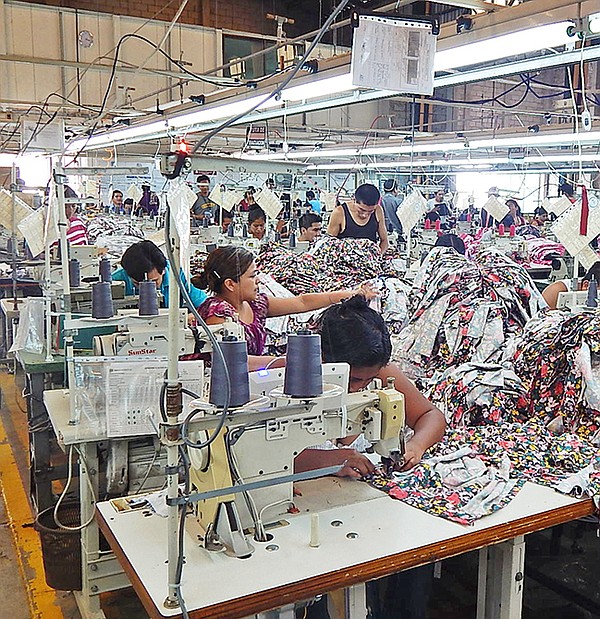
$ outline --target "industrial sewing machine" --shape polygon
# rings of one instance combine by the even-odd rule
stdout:
[[[528,251],[526,242],[520,236],[500,235],[493,231],[488,234],[484,234],[481,239],[481,249],[493,249],[503,254],[507,255],[517,262],[526,262],[528,259]]]
[[[404,455],[404,396],[393,388],[392,382],[382,389],[348,394],[349,365],[340,363],[322,365],[324,387],[322,396],[304,399],[291,398],[283,393],[284,369],[260,370],[249,375],[251,402],[233,412],[225,424],[225,430],[211,446],[202,450],[187,448],[191,464],[191,481],[195,490],[202,493],[242,484],[248,485],[289,475],[294,471],[294,458],[302,451],[345,436],[363,433],[378,453],[399,465]],[[233,494],[227,494],[195,503],[194,518],[187,518],[188,531],[210,550],[223,550],[232,556],[245,557],[254,551],[245,531],[251,531],[257,541],[266,541],[265,525],[279,522],[293,508],[293,482],[289,481]],[[205,417],[215,415],[217,411],[207,406]]]

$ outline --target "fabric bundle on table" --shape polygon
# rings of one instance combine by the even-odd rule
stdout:
[[[136,225],[128,218],[115,216],[101,215],[90,220],[87,225],[88,238],[91,244],[96,244],[96,241],[99,236],[117,236],[134,237],[137,239],[144,239],[144,234],[140,227]]]
[[[382,259],[377,246],[369,240],[361,239],[339,239],[332,237],[324,237],[308,252],[297,254],[286,248],[276,244],[267,244],[262,247],[256,264],[260,270],[270,275],[294,294],[299,294],[318,291],[335,290],[354,287],[367,280],[378,276],[383,272]]]
[[[515,371],[523,382],[529,394],[526,412],[528,417],[538,419],[558,431],[574,432],[598,444],[600,437],[600,311],[575,314],[560,310],[544,310],[530,321],[521,335],[512,342],[505,352],[505,359],[513,362]]]
[[[492,251],[481,253],[476,264],[451,249],[441,247],[432,249],[415,278],[409,297],[409,320],[405,328],[393,340],[394,347],[393,358],[414,378],[424,377],[429,378],[437,371],[471,361],[484,362],[496,362],[500,358],[505,341],[509,336],[520,333],[528,319],[545,303],[530,277],[524,269],[504,256]]]
[[[538,238],[528,235],[524,237],[527,244],[529,259],[529,263],[533,265],[537,264],[548,265],[552,263],[552,259],[558,256],[563,256],[565,252],[565,248],[562,244],[550,241],[544,238]]]
[[[554,435],[537,423],[527,423],[454,429],[447,432],[442,441],[430,449],[420,464],[410,471],[387,476],[379,469],[367,479],[370,484],[383,490],[391,496],[432,514],[463,524],[471,524],[477,519],[498,510],[509,503],[526,481],[542,484],[570,494],[595,497],[600,495],[600,455],[597,449],[585,440],[571,434]]]
[[[528,402],[527,392],[521,381],[511,369],[498,364],[488,364],[472,362],[449,368],[439,376],[434,376],[429,391],[424,395],[445,414],[448,425],[452,427],[507,423],[526,420],[522,413]]]

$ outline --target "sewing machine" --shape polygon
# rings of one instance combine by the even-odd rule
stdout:
[[[592,307],[588,307],[587,303],[588,299],[588,290],[580,290],[582,291],[561,292],[558,294],[557,303],[557,309],[561,309],[568,308],[576,312],[593,311],[597,308]]]
[[[303,450],[344,436],[363,433],[368,440],[374,443],[377,452],[397,465],[401,462],[404,452],[404,397],[389,384],[386,388],[348,394],[349,365],[341,363],[323,365],[323,395],[305,400],[294,399],[283,394],[284,369],[262,370],[250,374],[251,402],[233,413],[225,423],[226,430],[206,450],[189,449],[192,486],[199,492],[211,491],[241,483],[250,484],[291,474],[294,468],[294,458]],[[253,489],[243,493],[224,495],[196,502],[194,519],[187,518],[188,531],[210,550],[223,550],[232,556],[245,557],[253,552],[253,547],[243,531],[252,530],[257,541],[266,541],[265,526],[277,522],[293,508],[293,482],[289,482]],[[207,408],[204,419],[219,413]]]
[[[116,327],[117,333],[95,336],[93,341],[94,354],[106,356],[127,356],[131,357],[148,356],[167,356],[169,351],[168,328],[168,309],[161,309],[157,316],[139,316],[136,310],[120,310],[116,317],[102,322],[109,322]],[[187,309],[180,309],[178,316],[178,354],[189,354],[195,352],[212,352],[212,346],[208,337],[200,330],[190,328],[187,324]],[[240,339],[245,339],[242,324],[227,319],[224,323],[210,326],[211,331],[219,340],[228,335],[233,335]],[[86,319],[75,319],[67,323],[66,328],[77,329],[90,326]]]
[[[526,262],[528,258],[527,244],[521,237],[505,235],[501,235],[491,232],[489,236],[484,235],[481,239],[481,249],[494,249],[499,252],[508,255],[512,258],[519,258],[522,262]]]

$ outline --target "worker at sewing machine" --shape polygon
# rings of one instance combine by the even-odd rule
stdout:
[[[327,307],[359,293],[369,299],[376,297],[376,291],[369,285],[364,285],[354,290],[349,289],[331,292],[304,294],[289,298],[275,298],[259,292],[257,282],[257,270],[254,254],[241,247],[228,246],[214,249],[209,255],[203,270],[199,275],[191,279],[195,286],[211,291],[213,295],[198,307],[201,316],[209,325],[221,324],[228,318],[232,318],[240,322],[244,328],[248,347],[249,367],[251,371],[264,368],[267,363],[275,361],[273,357],[265,356],[266,329],[265,324],[268,317],[281,316],[312,311]]]
[[[369,307],[363,296],[356,296],[330,308],[323,313],[320,327],[323,362],[347,362],[350,366],[349,393],[363,390],[376,378],[381,379],[385,385],[389,377],[395,380],[394,387],[404,395],[406,425],[415,432],[404,446],[402,470],[411,469],[419,463],[425,451],[440,440],[444,433],[446,423],[443,414],[423,396],[394,363],[390,363],[391,345],[389,333],[382,316]],[[420,618],[425,616],[433,575],[432,564],[401,572],[368,584],[367,599],[371,617],[378,619],[390,617]],[[364,454],[355,449],[367,444],[363,437],[349,436],[337,441],[333,449],[305,449],[295,458],[295,473],[333,465],[345,464],[338,475],[359,478],[372,472],[375,466]],[[308,617],[320,617],[320,609],[315,608],[314,612],[309,612]]]
[[[306,213],[301,216],[298,221],[298,226],[300,234],[298,235],[297,240],[312,243],[321,236],[322,228],[322,219],[320,215],[310,212],[311,213]]]
[[[545,288],[542,293],[543,298],[547,302],[550,309],[556,309],[558,301],[559,294],[563,292],[575,292],[572,279],[565,279],[554,282]],[[600,281],[600,262],[596,262],[587,272],[583,277],[581,281],[578,285],[578,290],[587,290],[590,282],[594,278],[596,282]]]
[[[394,378],[394,388],[404,394],[406,423],[415,432],[406,444],[402,470],[410,469],[420,462],[424,452],[442,438],[446,424],[443,414],[421,394],[413,384],[390,359],[392,350],[389,333],[382,316],[369,307],[365,298],[358,295],[330,308],[323,313],[320,327],[323,362],[328,363],[342,362],[350,364],[349,392],[356,392],[366,388],[375,378],[380,378],[385,386],[388,378]],[[346,463],[339,475],[359,478],[373,471],[374,467],[371,460],[351,447],[358,437],[350,436],[337,441],[337,449],[306,449],[295,460],[295,472]]]
[[[168,307],[169,300],[170,266],[162,251],[151,241],[145,240],[134,244],[125,251],[121,259],[121,267],[112,274],[112,281],[125,281],[125,296],[132,296],[136,294],[139,282],[147,279],[155,282],[157,289],[161,292],[163,306]],[[206,298],[205,292],[185,282],[187,288],[193,303],[197,306],[203,303]]]

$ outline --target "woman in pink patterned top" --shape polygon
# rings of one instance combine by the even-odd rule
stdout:
[[[232,318],[240,322],[244,329],[248,347],[250,371],[263,367],[274,358],[263,355],[266,338],[265,322],[268,317],[280,316],[311,311],[327,307],[355,294],[361,294],[370,299],[376,294],[370,286],[363,286],[355,290],[344,290],[331,292],[303,294],[292,298],[279,298],[271,297],[259,292],[256,279],[257,273],[254,255],[243,247],[227,246],[212,251],[209,255],[202,273],[191,280],[196,287],[210,290],[214,296],[210,297],[198,308],[201,316],[208,324],[221,324],[228,318]]]

